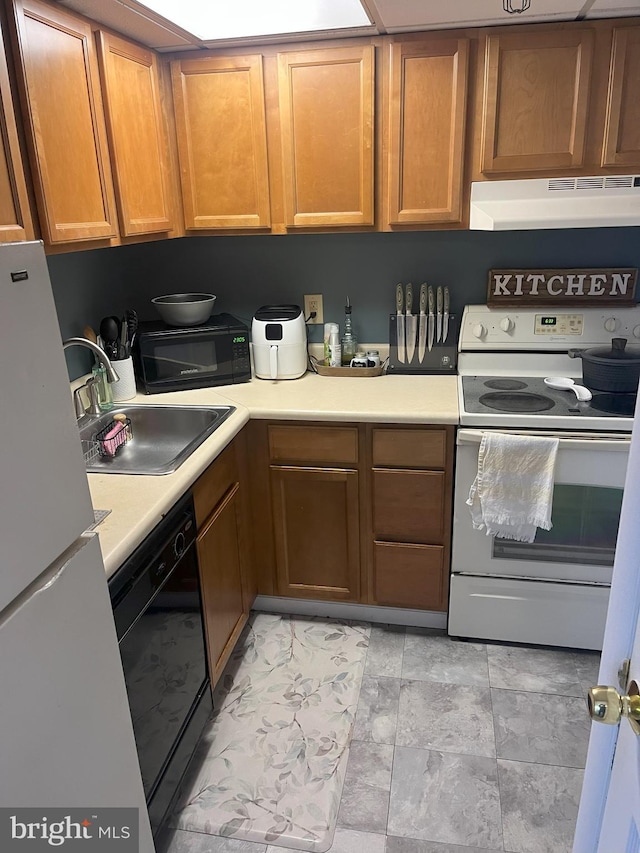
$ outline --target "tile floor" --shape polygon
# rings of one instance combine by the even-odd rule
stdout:
[[[453,641],[440,632],[373,625],[332,853],[570,853],[590,729],[583,696],[588,686],[596,683],[599,657],[594,653]],[[177,830],[171,840],[170,853],[281,853],[285,848],[253,842],[244,842]]]

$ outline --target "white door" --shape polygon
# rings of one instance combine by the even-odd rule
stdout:
[[[634,734],[628,720],[623,719],[617,726],[593,722],[574,844],[574,853],[640,853],[640,737]],[[625,659],[631,658],[629,678],[640,682],[640,486],[640,408],[637,407],[628,465],[601,663],[598,682],[621,691],[617,671]]]

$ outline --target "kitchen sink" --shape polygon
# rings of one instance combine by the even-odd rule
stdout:
[[[191,407],[163,405],[124,405],[96,417],[85,416],[78,424],[88,473],[98,473],[160,475],[174,472],[224,421],[236,408],[232,406]],[[115,415],[123,415],[131,421],[131,440],[118,448],[114,456],[99,455],[95,436],[112,422]]]

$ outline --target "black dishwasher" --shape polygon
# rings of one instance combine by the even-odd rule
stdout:
[[[179,785],[204,726],[212,710],[195,542],[197,533],[192,499],[190,494],[179,501],[109,581],[110,592],[141,771],[152,828],[156,837],[174,805]]]

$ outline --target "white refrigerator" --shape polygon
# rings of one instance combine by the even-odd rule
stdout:
[[[94,520],[60,334],[42,243],[32,242],[0,245],[0,807],[18,809],[134,807],[139,809],[139,852],[154,851],[104,567],[96,533],[84,533]]]

